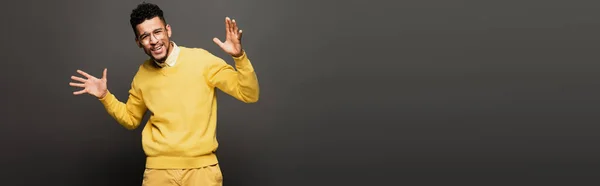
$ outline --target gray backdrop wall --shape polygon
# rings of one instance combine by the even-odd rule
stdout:
[[[226,185],[289,186],[300,185],[419,185],[449,184],[470,185],[540,185],[549,183],[567,185],[597,182],[600,171],[600,99],[599,50],[600,2],[579,0],[565,1],[541,0],[484,1],[448,0],[360,1],[274,0],[236,1],[155,1],[162,7],[173,30],[173,38],[179,45],[204,48],[233,63],[212,41],[213,36],[224,38],[224,16],[230,16],[237,20],[244,31],[244,45],[257,71],[261,87],[261,100],[255,104],[244,104],[219,92],[219,155]],[[128,20],[129,13],[139,1],[85,1],[65,0],[43,1],[21,0],[2,4],[1,48],[2,114],[0,128],[1,185],[140,185],[145,161],[140,144],[140,129],[131,132],[118,125],[104,110],[101,104],[90,95],[75,97],[68,83],[78,68],[100,76],[103,68],[108,68],[108,88],[124,101],[136,68],[147,56],[136,46]]]

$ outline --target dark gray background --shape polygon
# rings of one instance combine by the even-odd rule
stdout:
[[[189,1],[148,1],[160,4],[173,28],[173,40],[183,46],[204,48],[233,63],[212,41],[212,37],[224,38],[224,16],[236,18],[244,32],[244,45],[258,74],[261,88],[261,100],[255,104],[244,104],[220,92],[218,137],[221,145],[218,152],[226,185],[288,186],[299,185],[538,185],[547,184],[572,185],[597,184],[600,171],[600,118],[599,57],[600,3],[596,1],[515,0],[511,1],[410,0],[406,1],[321,1],[317,0]],[[108,68],[108,87],[120,100],[125,101],[131,80],[138,66],[147,56],[136,46],[128,21],[130,12],[139,1],[79,1],[71,0],[39,1],[21,0],[2,4],[1,48],[2,66],[2,122],[0,126],[0,183],[6,185],[140,185],[145,161],[140,144],[140,129],[131,132],[118,125],[105,111],[100,102],[88,95],[76,97],[68,83],[78,68],[100,77],[103,68]]]

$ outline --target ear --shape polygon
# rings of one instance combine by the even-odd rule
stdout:
[[[168,35],[168,37],[171,38],[172,32],[171,28],[169,24],[168,25],[167,23],[166,28]]]

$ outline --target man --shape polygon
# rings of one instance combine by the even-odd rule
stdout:
[[[195,186],[222,185],[222,176],[215,152],[218,146],[216,138],[216,112],[217,107],[215,87],[245,103],[255,103],[259,97],[259,87],[257,78],[253,68],[241,45],[242,30],[239,30],[235,20],[225,18],[226,36],[225,43],[215,37],[213,41],[235,60],[235,69],[224,61],[203,49],[178,46],[170,39],[172,32],[170,25],[166,23],[162,10],[155,4],[141,3],[130,14],[130,22],[135,34],[135,42],[150,58],[140,65],[131,83],[131,87],[126,103],[119,101],[107,88],[107,68],[100,79],[80,70],[76,71],[86,78],[74,76],[70,77],[80,83],[70,82],[71,86],[84,88],[75,92],[73,95],[90,94],[98,98],[109,114],[125,128],[132,130],[138,127],[145,112],[150,110],[151,116],[142,131],[142,145],[147,158],[142,185],[152,186],[183,185]]]

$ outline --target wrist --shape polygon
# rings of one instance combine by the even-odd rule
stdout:
[[[104,99],[108,94],[108,90],[104,91],[99,97],[98,95],[98,99]]]
[[[237,58],[239,58],[243,56],[244,54],[244,50],[243,49],[237,54],[233,54],[232,57]]]

